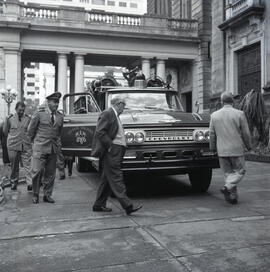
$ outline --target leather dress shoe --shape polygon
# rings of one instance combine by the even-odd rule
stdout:
[[[49,196],[43,196],[43,201],[49,203],[55,203],[54,199]]]
[[[32,199],[33,204],[38,204],[39,202],[39,196],[38,195],[34,195]]]
[[[110,208],[105,207],[101,206],[100,207],[98,206],[93,206],[92,210],[95,212],[112,212],[112,209]]]
[[[129,215],[132,213],[133,213],[141,209],[142,207],[142,205],[138,205],[134,206],[132,205],[126,208],[126,214]]]
[[[27,191],[32,191],[32,185],[28,185],[27,187]]]
[[[65,175],[61,175],[59,178],[60,180],[64,180],[65,179]]]
[[[230,191],[230,203],[232,204],[236,204],[238,203],[238,199],[237,188],[235,185]]]
[[[231,204],[234,205],[238,203],[238,198],[236,188],[235,189],[233,188],[232,190],[228,190],[227,187],[224,186],[220,191],[222,192],[220,193],[223,193],[225,200],[226,201]]]

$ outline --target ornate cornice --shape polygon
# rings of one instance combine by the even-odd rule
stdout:
[[[253,16],[262,18],[264,13],[264,7],[262,6],[252,6],[246,9],[242,12],[223,22],[223,23],[218,26],[222,31],[226,31],[229,28],[233,28],[241,24],[245,21],[249,20],[249,18]]]

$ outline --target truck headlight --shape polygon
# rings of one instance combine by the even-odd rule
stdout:
[[[204,132],[199,130],[197,132],[196,130],[194,135],[195,141],[196,141],[200,142],[205,140]]]
[[[126,132],[125,135],[127,143],[133,143],[134,141],[134,134],[131,132]]]
[[[206,141],[210,141],[210,132],[211,131],[207,130],[204,132],[204,136]]]
[[[141,132],[137,132],[135,135],[135,140],[137,143],[141,143],[144,142],[144,134]]]

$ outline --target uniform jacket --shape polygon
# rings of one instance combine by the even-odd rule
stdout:
[[[57,111],[55,114],[55,120],[53,125],[51,119],[51,114],[47,106],[44,108],[40,108],[36,114],[34,114],[32,118],[28,128],[28,132],[33,142],[33,154],[37,153],[36,152],[45,154],[58,153],[59,148],[58,143],[58,139],[60,136],[63,125],[63,115]]]
[[[10,115],[10,116],[6,118],[3,129],[4,134],[7,138],[7,148],[10,150],[18,151],[27,150],[31,149],[31,141],[27,131],[27,129],[31,119],[30,116],[29,116],[25,114],[21,117],[21,121],[19,121],[19,118],[16,112],[14,115]]]
[[[249,150],[251,147],[251,140],[250,133],[247,121],[244,112],[233,108],[231,105],[225,105],[223,108],[215,112],[211,115],[210,128],[210,150],[217,150],[219,157],[224,157],[243,156],[245,147]]]
[[[107,151],[111,147],[113,139],[116,137],[118,130],[118,123],[117,118],[112,108],[109,108],[101,113],[99,117],[94,136],[92,144],[92,156],[102,158]]]

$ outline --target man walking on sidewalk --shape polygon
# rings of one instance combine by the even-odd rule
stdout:
[[[32,200],[34,204],[39,203],[39,193],[41,182],[42,180],[44,191],[43,202],[53,203],[55,202],[51,195],[52,195],[55,177],[57,157],[59,146],[57,142],[60,136],[63,125],[63,115],[57,111],[61,94],[60,92],[56,92],[47,97],[47,105],[44,107],[39,109],[37,113],[32,118],[28,130],[30,136],[33,141],[33,158],[32,169],[33,191],[34,195]],[[44,173],[44,179],[42,179]]]
[[[101,183],[98,190],[96,200],[93,206],[93,211],[110,212],[113,210],[106,207],[107,198],[111,195],[112,191],[120,203],[123,209],[125,209],[127,216],[138,210],[143,206],[134,206],[131,201],[127,196],[126,189],[123,179],[123,174],[121,169],[121,165],[126,149],[126,141],[123,126],[118,116],[123,112],[125,105],[125,101],[119,97],[116,97],[111,100],[112,107],[102,112],[99,117],[92,146],[93,147],[92,156],[99,157],[101,166],[102,168]]]
[[[30,116],[24,114],[25,108],[25,104],[22,102],[17,102],[15,107],[16,113],[7,117],[4,124],[3,131],[4,134],[7,139],[7,144],[8,154],[11,165],[11,173],[10,177],[11,183],[11,190],[17,190],[18,181],[19,179],[19,169],[20,163],[24,169],[26,177],[27,186],[27,190],[30,191],[32,190],[31,167],[31,162],[32,150],[31,141],[27,131],[28,126],[30,122]]]
[[[233,108],[233,103],[234,103],[232,95],[224,92],[221,96],[221,101],[223,108],[215,112],[211,115],[210,128],[210,150],[218,152],[220,166],[225,176],[225,184],[221,191],[224,195],[226,201],[232,204],[237,204],[238,200],[237,189],[237,185],[242,179],[246,171],[245,168],[244,149],[251,150],[251,141],[249,127],[244,112]]]

